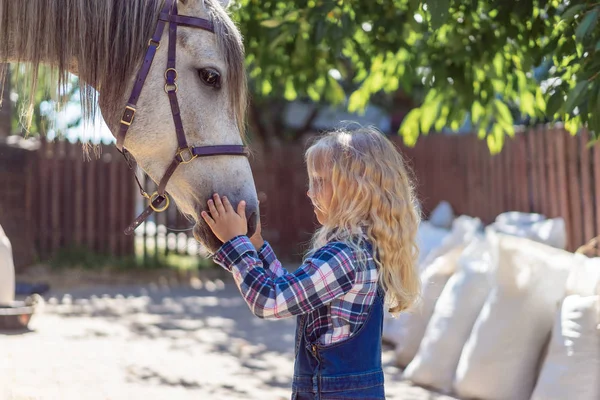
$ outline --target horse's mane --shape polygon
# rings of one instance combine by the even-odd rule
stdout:
[[[97,105],[97,90],[110,99],[120,99],[125,85],[134,75],[146,49],[163,2],[158,0],[0,0],[0,62],[6,62],[9,55],[15,55],[9,62],[26,63],[27,82],[25,90],[31,94],[31,102],[38,80],[38,71],[40,64],[49,64],[60,90],[68,85],[68,74],[75,65],[81,88],[81,102],[84,119],[93,119]],[[232,110],[243,133],[247,91],[245,73],[243,44],[239,32],[216,0],[203,0],[215,27],[218,45],[228,66],[227,85]],[[3,80],[3,74],[0,70],[0,87]],[[16,73],[24,73],[20,67]]]

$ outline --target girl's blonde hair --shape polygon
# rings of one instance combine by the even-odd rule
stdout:
[[[311,253],[331,240],[343,240],[358,250],[363,245],[355,234],[363,229],[374,250],[374,258],[379,268],[379,281],[386,293],[386,298],[391,313],[396,314],[410,307],[420,295],[420,282],[416,266],[418,251],[416,235],[420,220],[413,185],[409,176],[409,171],[402,156],[385,136],[374,128],[369,127],[351,131],[342,130],[329,133],[319,139],[307,150],[305,158],[309,177],[309,188],[312,193],[319,193],[323,181],[316,176],[325,174],[331,181],[333,193],[330,205],[326,209],[327,217],[325,222],[313,236]],[[316,201],[315,207],[322,208]],[[359,263],[365,263],[363,258]]]

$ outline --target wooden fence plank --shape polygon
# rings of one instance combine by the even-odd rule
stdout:
[[[507,138],[502,151],[500,154],[501,162],[500,161],[502,193],[499,194],[502,196],[502,211],[512,211],[514,208],[515,192],[516,192],[513,179],[513,175],[511,169],[511,157],[514,142],[511,138]]]
[[[118,227],[119,209],[120,206],[119,201],[119,168],[120,164],[119,155],[112,145],[109,149],[108,154],[110,158],[110,162],[104,167],[109,169],[109,183],[106,188],[108,195],[107,211],[108,215],[108,226],[109,254],[116,255],[118,254],[118,245],[119,231]]]
[[[51,183],[51,213],[50,217],[51,225],[51,250],[53,253],[59,250],[63,232],[61,228],[61,214],[65,212],[61,205],[64,191],[59,189],[63,184],[61,181],[63,174],[62,165],[62,161],[64,146],[64,142],[56,140],[52,143],[54,152],[52,158],[51,171],[52,176]]]
[[[485,160],[482,143],[480,140],[477,140],[474,146],[474,151],[476,170],[476,183],[477,181],[476,190],[477,206],[473,214],[483,219],[486,211],[486,204],[482,200],[486,194],[487,177],[485,176],[483,172],[485,168]]]
[[[539,184],[538,187],[539,192],[538,196],[539,202],[539,211],[546,216],[550,213],[550,204],[551,200],[548,194],[548,189],[546,165],[547,156],[545,151],[546,143],[546,132],[544,127],[541,126],[537,128],[535,133],[537,137],[535,152],[536,153],[532,155],[537,162]]]
[[[37,168],[27,168],[26,172],[25,203],[25,208],[26,214],[24,219],[27,238],[34,243],[28,243],[31,249],[35,250],[35,239],[36,241],[35,232],[38,227],[36,222],[39,218],[39,210],[36,206],[35,202],[35,198],[40,196],[39,188],[37,184],[38,171],[36,163],[40,160],[31,161],[31,154],[28,158],[29,166],[33,165]],[[36,250],[31,256],[33,260],[36,256],[40,257]],[[18,264],[15,268],[18,268]]]
[[[530,212],[529,189],[529,177],[528,164],[527,141],[526,134],[522,134],[517,137],[517,152],[516,164],[517,170],[515,175],[518,180],[518,196],[519,202],[518,211],[525,212]]]
[[[118,242],[119,247],[118,254],[122,256],[128,254],[128,249],[126,237],[122,233],[131,220],[128,220],[130,204],[128,203],[129,199],[128,189],[130,180],[134,179],[132,175],[133,173],[125,163],[121,163],[118,176],[119,176],[119,205],[117,208],[117,212],[119,224],[118,223],[119,229],[118,230],[120,234]],[[135,240],[135,234],[133,234],[133,240]]]
[[[63,205],[65,213],[64,223],[65,235],[65,246],[72,247],[75,242],[74,238],[75,234],[75,222],[76,204],[75,193],[78,186],[75,179],[76,171],[75,159],[81,151],[81,147],[77,144],[65,142],[65,155],[64,159],[65,163],[64,177],[65,191],[65,197]]]
[[[477,183],[476,176],[476,163],[474,151],[476,142],[474,136],[470,135],[465,141],[464,150],[464,157],[466,161],[466,166],[464,171],[466,184],[466,204],[465,204],[467,212],[473,212],[477,206],[476,193],[477,188],[476,187]]]
[[[483,220],[486,223],[492,223],[495,218],[494,194],[493,183],[492,164],[491,155],[485,141],[481,141],[480,144],[480,153],[482,157],[482,165],[484,188],[484,198],[488,201],[483,202],[484,210],[482,214]]]
[[[96,237],[95,232],[96,227],[95,225],[97,210],[95,209],[96,201],[96,164],[94,161],[94,155],[90,155],[91,159],[85,161],[86,166],[84,180],[86,187],[85,193],[86,197],[84,213],[84,229],[86,233],[86,239],[85,244],[88,249],[93,250],[97,247],[95,241]]]
[[[583,130],[580,136],[580,161],[581,191],[583,210],[582,208],[583,230],[583,238],[582,242],[576,246],[579,246],[590,240],[594,237],[594,213],[592,192],[591,183],[591,176],[590,151],[587,146],[590,138],[588,130]]]
[[[567,247],[572,248],[573,241],[572,226],[568,196],[567,166],[566,157],[567,153],[565,147],[567,144],[568,134],[562,130],[558,132],[555,144],[555,151],[558,163],[557,164],[557,189],[559,194],[560,210],[560,215],[565,221],[567,236]]]
[[[555,144],[557,139],[557,132],[554,130],[549,130],[545,133],[547,137],[546,144],[547,165],[548,179],[548,187],[549,205],[550,205],[548,217],[554,218],[560,215],[560,208],[559,195],[557,187],[557,172],[558,168],[555,148]]]
[[[527,133],[527,150],[526,155],[527,159],[528,193],[529,193],[528,198],[529,201],[528,212],[540,212],[539,205],[540,202],[539,197],[540,192],[539,185],[538,170],[534,155],[536,150],[535,148],[536,136],[534,130],[529,130]]]
[[[488,195],[489,201],[489,213],[485,220],[492,222],[495,217],[498,213],[499,205],[499,199],[500,195],[498,187],[497,160],[497,155],[492,155],[489,151],[486,155],[489,171],[488,175],[489,189]]]
[[[580,183],[578,177],[578,165],[579,161],[578,148],[578,138],[569,135],[566,139],[567,157],[566,156],[569,200],[570,215],[571,221],[571,234],[572,240],[569,249],[572,250],[581,245],[583,240],[583,235],[581,209],[581,202]]]
[[[594,176],[593,178],[594,182],[595,206],[596,210],[595,215],[595,234],[600,236],[600,210],[597,208],[600,207],[600,145],[596,144],[593,147],[593,172]]]
[[[78,141],[73,146],[73,159],[74,181],[74,189],[73,193],[74,199],[74,242],[77,247],[81,247],[85,243],[84,222],[84,192],[85,188],[84,179],[84,173],[83,152],[81,148],[82,143]]]
[[[35,179],[35,188],[38,194],[37,213],[38,218],[34,221],[36,225],[35,230],[38,234],[36,242],[40,258],[44,260],[47,255],[47,247],[45,243],[48,227],[44,219],[47,214],[48,198],[48,179],[47,175],[48,169],[46,163],[47,142],[44,137],[40,141],[40,147],[38,151],[38,173],[39,179]]]
[[[99,158],[96,158],[92,161],[96,163],[96,175],[97,189],[95,201],[97,213],[96,214],[96,227],[95,231],[96,235],[96,243],[95,248],[98,253],[106,253],[108,245],[107,234],[107,213],[109,210],[107,206],[109,204],[107,199],[109,182],[107,181],[110,176],[108,168],[105,161],[106,159],[106,155],[105,150],[101,148]]]

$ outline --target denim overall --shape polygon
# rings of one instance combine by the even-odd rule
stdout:
[[[377,295],[369,311],[366,321],[350,338],[334,344],[324,345],[317,343],[311,343],[307,340],[305,331],[306,315],[298,316],[296,335],[296,354],[292,392],[292,400],[379,399],[385,399],[384,388],[384,377],[381,360],[381,345],[383,318],[383,293],[378,289]]]

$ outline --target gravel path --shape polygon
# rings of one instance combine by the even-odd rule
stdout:
[[[0,400],[72,400],[124,400],[251,399],[270,400],[288,399],[290,394],[290,380],[293,370],[294,320],[267,321],[258,319],[251,314],[233,284],[216,280],[195,287],[145,286],[96,287],[69,290],[69,294],[52,292],[43,312],[35,316],[30,325],[30,331],[17,334],[0,331]],[[384,355],[387,398],[407,400],[448,400],[452,398],[432,393],[399,380],[400,370],[393,365],[393,350],[386,349]]]

